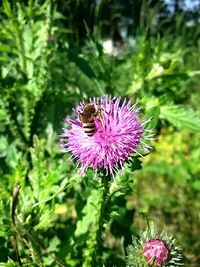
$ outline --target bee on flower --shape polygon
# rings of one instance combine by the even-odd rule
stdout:
[[[139,150],[142,149],[148,150],[150,147],[143,142],[144,139],[153,137],[150,132],[148,137],[144,126],[149,121],[143,121],[138,118],[139,110],[136,105],[132,105],[130,100],[124,99],[122,102],[120,97],[116,97],[112,98],[107,96],[90,99],[88,103],[81,102],[75,109],[75,119],[68,116],[65,120],[67,127],[63,129],[63,132],[61,136],[61,143],[62,151],[71,153],[73,158],[76,158],[79,166],[80,164],[80,173],[82,174],[89,168],[105,170],[106,174],[114,175],[118,170],[123,168],[125,162],[130,159],[132,153],[139,154]]]

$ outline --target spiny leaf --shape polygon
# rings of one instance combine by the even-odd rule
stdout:
[[[3,2],[4,11],[7,15],[8,17],[12,17],[12,13],[11,8],[9,1],[5,0]]]
[[[182,106],[174,105],[170,104],[172,105],[169,105],[161,106],[160,111],[160,117],[167,120],[175,126],[179,128],[185,128],[192,132],[200,132],[200,119],[194,111],[190,110],[188,110]]]
[[[160,107],[158,106],[153,106],[155,107],[151,107],[149,110],[148,108],[146,112],[145,119],[149,120],[147,119],[151,118],[151,121],[147,124],[145,128],[148,129],[155,129],[157,125],[159,116],[160,114]]]

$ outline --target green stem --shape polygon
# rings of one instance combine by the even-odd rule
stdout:
[[[101,184],[99,190],[99,199],[96,212],[95,221],[91,232],[86,243],[87,243],[87,247],[84,253],[84,261],[82,267],[99,266],[100,260],[101,262],[101,257],[100,253],[102,245],[102,238],[101,240],[102,233],[104,229],[105,216],[107,203],[109,195],[110,181],[110,177],[102,177],[101,180]]]

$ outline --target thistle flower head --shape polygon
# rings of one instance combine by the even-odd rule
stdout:
[[[98,169],[104,169],[107,176],[109,172],[112,176],[118,169],[123,169],[124,162],[130,159],[130,154],[133,153],[139,154],[138,149],[141,148],[148,150],[148,146],[142,141],[144,138],[144,129],[143,127],[146,122],[138,119],[138,115],[139,111],[135,105],[131,105],[131,102],[125,99],[122,103],[120,97],[116,98],[110,98],[107,96],[104,97],[91,99],[86,106],[83,101],[75,108],[75,118],[67,117],[65,121],[68,127],[64,128],[61,137],[61,141],[62,151],[72,153],[72,157],[77,159],[78,165],[81,165],[81,174],[89,168]],[[90,103],[90,109],[93,105],[94,110],[90,113],[87,108]]]
[[[156,266],[169,267],[174,267],[183,266],[183,260],[180,248],[175,245],[175,240],[172,236],[168,236],[164,231],[159,234],[157,231],[153,222],[151,222],[147,230],[140,234],[140,238],[133,238],[132,244],[128,246],[127,251],[128,256],[127,257],[127,267],[147,267],[151,266],[158,267]]]

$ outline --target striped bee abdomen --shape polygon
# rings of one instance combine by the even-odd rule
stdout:
[[[94,121],[92,122],[86,122],[82,124],[84,129],[84,132],[89,136],[93,136],[93,135],[95,132],[95,122]]]

